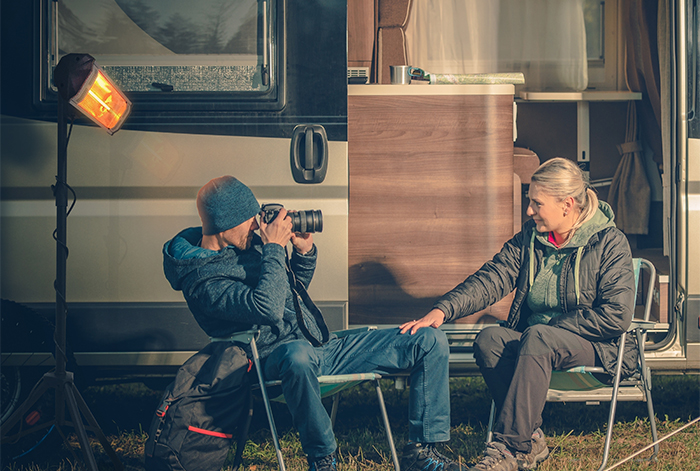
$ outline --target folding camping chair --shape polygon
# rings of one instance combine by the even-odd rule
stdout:
[[[399,471],[399,463],[383,396],[379,381],[382,375],[375,373],[359,373],[344,375],[327,375],[318,377],[322,398],[333,397],[333,402],[331,412],[331,422],[335,423],[340,392],[367,381],[374,381],[379,404],[395,470]],[[267,389],[280,385],[282,381],[265,381],[262,370],[255,340],[258,331],[247,331],[235,336],[235,340],[250,344],[253,356],[253,361],[257,372],[258,384],[265,408],[279,465],[280,471],[286,470],[272,411],[270,401],[284,402],[283,394],[270,399]],[[233,466],[234,470],[238,468],[242,461],[242,454],[252,414],[252,409],[238,442]],[[340,337],[361,331],[369,330],[371,328],[362,328],[335,332],[335,334]]]
[[[651,429],[652,442],[657,442],[657,433],[651,391],[652,386],[650,370],[646,365],[644,354],[646,332],[656,323],[649,321],[656,271],[654,265],[646,259],[636,258],[633,261],[635,277],[635,287],[639,286],[641,268],[645,269],[649,275],[644,302],[644,315],[642,320],[633,319],[631,326],[621,337],[618,353],[618,358],[622,357],[627,334],[634,334],[638,351],[637,373],[626,379],[621,379],[621,370],[622,362],[618,362],[611,386],[598,380],[609,376],[602,367],[579,366],[565,371],[553,371],[547,398],[547,402],[585,402],[592,405],[597,405],[602,401],[610,401],[610,409],[602,463],[598,471],[602,471],[605,467],[608,459],[617,403],[619,401],[637,401],[646,402]],[[492,400],[486,443],[492,441],[492,431],[496,411],[495,402]],[[656,458],[659,447],[656,443],[651,460]]]

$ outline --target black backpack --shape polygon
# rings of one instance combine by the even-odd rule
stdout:
[[[160,404],[153,418],[145,446],[145,471],[213,471],[221,469],[234,439],[239,438],[234,432],[242,433],[251,403],[250,372],[252,364],[242,348],[243,344],[227,341],[211,343],[190,358],[180,368],[173,383],[167,387]]]

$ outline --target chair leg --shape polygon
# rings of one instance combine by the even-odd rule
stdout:
[[[617,402],[618,395],[621,378],[623,352],[626,338],[626,332],[621,335],[619,342],[617,361],[613,385],[613,390],[610,405],[610,411],[608,421],[608,428],[605,441],[602,463],[598,471],[603,471],[606,465],[609,456],[610,446],[614,424]]]
[[[645,393],[653,443],[658,440],[655,420],[655,416],[651,392],[652,388],[650,370],[647,368],[643,350],[640,355],[641,377]],[[645,339],[645,335],[638,329],[636,333],[637,341],[637,345],[644,345]],[[659,451],[659,445],[658,443],[654,446],[654,450],[650,460],[655,460]]]
[[[333,395],[332,400],[331,415],[330,413],[331,424],[333,428],[335,427],[335,423],[337,415],[338,405],[339,403],[340,393],[337,393]]]
[[[651,388],[645,380],[644,385],[646,391],[647,405],[652,437],[652,441],[655,442],[658,440],[655,420],[655,416],[652,399],[651,392]],[[653,453],[650,459],[655,461],[659,451],[659,445],[657,442],[653,449]]]
[[[286,471],[284,462],[273,416],[272,411],[266,389],[256,344],[254,337],[250,343],[254,362],[261,390],[262,399],[264,403],[272,437],[279,465],[280,471]]]
[[[612,433],[613,430],[617,403],[617,399],[619,387],[619,376],[615,381],[613,389],[613,393],[610,404],[610,408],[608,422],[608,428],[605,440],[603,458],[602,463],[598,471],[603,471],[606,466],[609,455]]]
[[[375,385],[377,393],[379,405],[381,410],[384,423],[385,429],[391,452],[395,471],[400,471],[400,467],[399,462],[397,455],[386,408],[379,380],[375,380]]]
[[[495,414],[496,410],[495,405],[495,400],[494,402],[492,399],[490,412],[487,432],[486,439],[485,443],[487,444],[491,442],[493,438],[493,428],[495,420]]]

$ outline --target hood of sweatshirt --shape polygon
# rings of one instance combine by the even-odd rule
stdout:
[[[201,270],[211,263],[217,263],[224,257],[231,262],[229,266],[238,269],[228,274],[242,281],[249,279],[257,279],[260,274],[252,268],[259,264],[255,263],[246,263],[245,259],[259,257],[262,250],[262,242],[258,235],[254,235],[251,248],[254,250],[243,251],[233,246],[229,246],[220,251],[210,250],[199,246],[202,236],[202,227],[192,227],[182,231],[164,245],[163,249],[164,271],[166,278],[174,290],[184,290],[186,281],[190,275],[197,275],[197,271]]]
[[[615,226],[614,219],[614,214],[612,209],[609,204],[603,201],[599,201],[599,205],[597,210],[591,219],[585,222],[574,234],[572,238],[563,248],[577,248],[585,246],[593,235],[606,228]],[[541,233],[535,230],[533,234],[541,243],[547,246],[555,247],[549,240],[549,233]]]
[[[609,227],[614,227],[614,213],[609,204],[603,201],[599,201],[599,205],[597,210],[591,219],[585,222],[575,233],[571,239],[564,247],[558,248],[549,240],[549,233],[541,233],[534,229],[530,241],[530,248],[529,285],[532,287],[534,283],[536,271],[535,263],[534,244],[535,239],[542,243],[545,248],[545,257],[551,256],[553,252],[570,253],[572,250],[577,252],[574,269],[574,277],[577,301],[580,296],[579,285],[580,287],[580,262],[582,253],[584,248],[591,238],[597,233]]]

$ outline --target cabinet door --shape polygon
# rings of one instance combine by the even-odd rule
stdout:
[[[513,234],[513,95],[383,96],[364,96],[350,95],[348,108],[349,202],[349,294],[351,324],[394,324],[420,317],[428,312],[437,298],[454,287],[492,257]],[[462,320],[471,323],[506,318],[510,297],[485,311]]]
[[[371,67],[374,44],[374,0],[348,0],[347,35],[348,33],[348,67]]]

